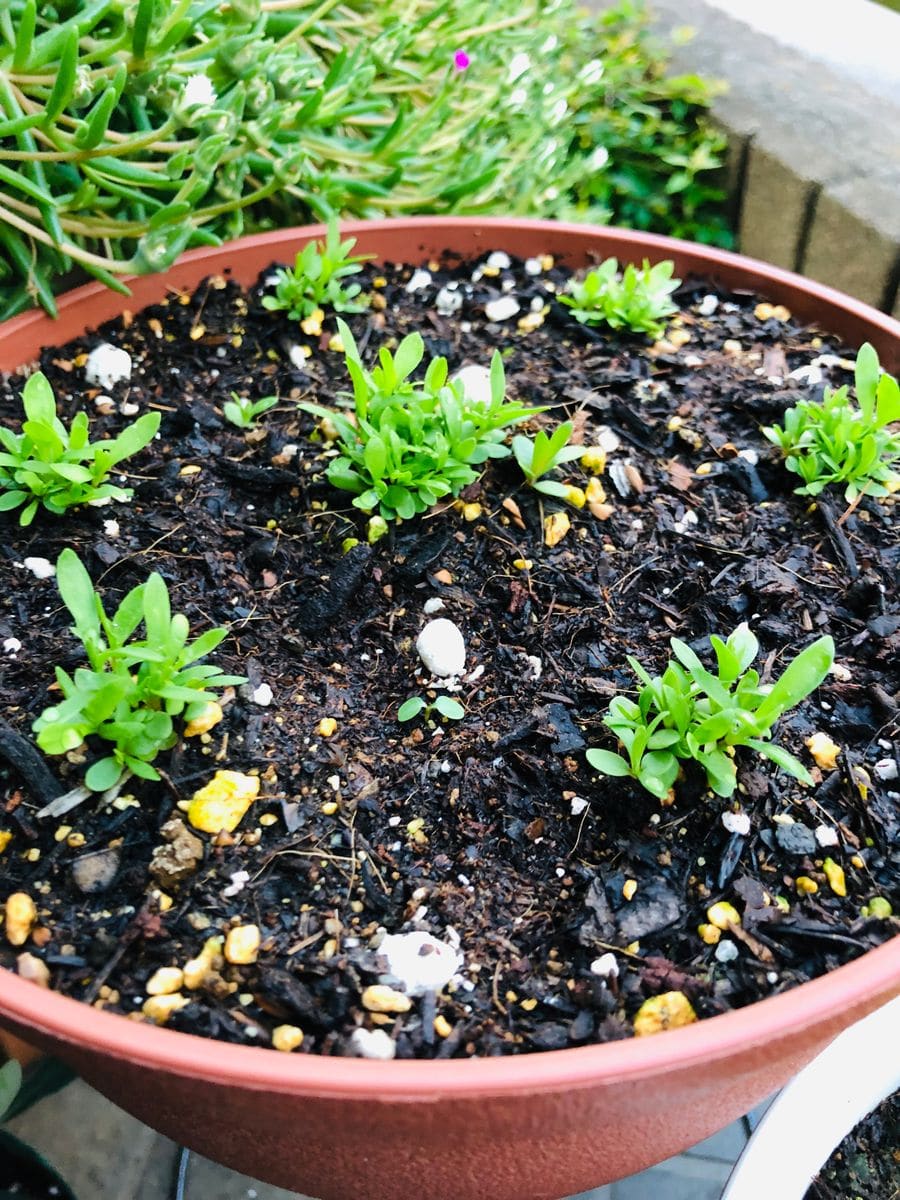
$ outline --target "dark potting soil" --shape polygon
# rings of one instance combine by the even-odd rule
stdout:
[[[814,1180],[806,1194],[805,1200],[893,1200],[900,1195],[900,1093],[895,1092],[854,1128],[836,1149]]]
[[[57,990],[140,1020],[148,980],[159,967],[181,967],[232,925],[254,923],[263,932],[258,962],[217,965],[169,1027],[236,1042],[264,1044],[283,1023],[303,1028],[302,1053],[347,1054],[357,1026],[387,1031],[400,1058],[525,1053],[626,1037],[645,998],[683,991],[700,1019],[745,1005],[832,970],[894,935],[899,921],[860,916],[874,895],[898,902],[900,812],[895,779],[900,718],[900,549],[896,500],[864,500],[849,511],[839,491],[811,505],[759,431],[799,399],[852,380],[852,353],[831,336],[757,309],[758,299],[689,280],[677,295],[683,313],[667,343],[580,327],[553,297],[568,275],[553,264],[473,272],[473,265],[446,259],[423,290],[407,290],[412,268],[365,269],[374,308],[349,318],[365,359],[413,328],[456,369],[503,351],[510,396],[552,409],[531,428],[572,418],[579,441],[612,447],[603,477],[609,510],[565,509],[572,526],[555,546],[545,545],[543,518],[566,507],[527,489],[513,460],[493,462],[463,496],[365,545],[365,518],[324,480],[326,444],[296,400],[336,405],[349,386],[342,353],[329,348],[334,318],[317,337],[261,307],[261,293],[218,278],[41,356],[64,420],[87,407],[95,436],[122,428],[127,411],[161,411],[161,436],[126,468],[133,502],[38,518],[26,531],[2,514],[0,637],[5,643],[0,694],[9,729],[23,737],[52,697],[53,663],[71,670],[84,661],[52,579],[38,580],[22,561],[76,548],[109,606],[155,569],[196,632],[223,623],[231,628],[213,661],[252,682],[229,700],[222,723],[159,758],[164,783],[132,782],[111,806],[92,799],[59,820],[35,816],[54,792],[78,783],[99,745],[48,763],[60,786],[27,761],[16,737],[1,737],[0,828],[13,836],[1,858],[2,896],[24,890],[38,902],[39,922],[24,950],[43,959]],[[634,691],[627,654],[660,672],[675,634],[708,656],[708,634],[727,634],[745,620],[760,638],[764,682],[820,633],[835,637],[838,671],[779,724],[775,738],[811,766],[816,786],[807,789],[747,751],[738,751],[738,805],[750,819],[746,837],[722,824],[734,804],[712,796],[690,766],[667,808],[631,781],[599,777],[585,765],[585,747],[615,745],[600,720],[613,693]],[[148,871],[163,826],[217,769],[260,772],[263,792],[234,835],[198,835],[182,883]],[[385,981],[376,946],[382,932],[422,931],[459,944],[464,961],[452,986],[416,999],[404,1014],[369,1013],[360,1000],[366,986]],[[462,721],[398,724],[397,706],[426,687],[414,645],[430,597],[465,632],[467,655]],[[84,383],[83,355],[103,339],[128,349],[135,371],[106,401]],[[222,419],[230,392],[280,398],[248,438]],[[710,946],[697,933],[711,903],[734,903],[742,922]],[[814,732],[829,733],[841,748],[834,771],[818,769],[803,744]],[[22,377],[2,382],[0,418],[18,428]],[[463,310],[450,318],[437,312],[436,293],[450,279],[461,283]],[[510,293],[522,311],[502,324],[486,321],[484,303]],[[833,891],[822,868],[827,855],[845,870],[846,897]],[[0,936],[0,963],[15,970],[20,952]],[[517,326],[532,306],[549,310],[530,332]],[[564,476],[584,485],[577,463]]]

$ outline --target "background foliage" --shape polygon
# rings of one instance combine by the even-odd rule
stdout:
[[[712,89],[695,76],[667,76],[664,53],[650,41],[642,7],[626,0],[602,15],[586,16],[572,0],[232,0],[60,0],[55,4],[8,0],[0,14],[0,318],[40,301],[48,310],[73,265],[119,287],[120,274],[164,269],[187,246],[216,243],[247,231],[318,218],[432,212],[525,214],[605,221],[717,242],[728,241],[712,176],[724,141],[703,120]],[[212,105],[189,106],[184,87],[195,74],[206,74],[216,93]]]

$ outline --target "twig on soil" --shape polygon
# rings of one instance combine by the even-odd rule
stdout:
[[[817,507],[824,521],[830,540],[843,561],[851,580],[857,579],[859,575],[859,569],[855,554],[849,541],[836,519],[833,511],[828,502],[818,498]]]
[[[23,778],[34,796],[46,805],[60,795],[64,787],[47,766],[42,755],[28,738],[18,733],[4,722],[0,720],[0,757],[8,762]]]

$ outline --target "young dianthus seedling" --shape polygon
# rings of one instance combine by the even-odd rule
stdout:
[[[252,429],[255,425],[256,419],[278,403],[277,397],[271,396],[254,401],[231,392],[232,399],[223,403],[223,414],[230,423],[241,429]]]
[[[66,548],[58,558],[56,575],[60,596],[74,620],[73,631],[86,650],[89,666],[76,669],[72,677],[58,665],[54,671],[63,700],[45,709],[33,725],[40,748],[49,754],[63,754],[78,747],[91,734],[113,744],[113,753],[95,762],[86,773],[85,786],[99,792],[114,786],[126,769],[142,778],[154,780],[160,777],[150,763],[177,740],[172,718],[183,714],[187,720],[198,715],[215,696],[211,690],[244,683],[246,678],[222,674],[216,666],[199,663],[228,635],[225,628],[210,629],[189,643],[189,625],[185,615],[171,613],[168,589],[158,572],[126,594],[114,615],[108,616],[84,566],[73,550]],[[145,638],[134,641],[133,634],[143,621]]]
[[[758,641],[744,622],[724,642],[714,635],[710,639],[717,658],[717,674],[710,672],[685,642],[672,638],[670,643],[675,656],[661,677],[652,678],[632,656],[627,660],[643,685],[636,703],[622,696],[613,697],[603,720],[623,745],[628,757],[600,749],[588,749],[586,757],[591,766],[605,775],[634,777],[650,793],[664,799],[675,782],[681,760],[694,760],[704,768],[710,788],[720,796],[730,796],[736,788],[736,770],[731,750],[743,745],[766,757],[801,782],[812,783],[811,775],[797,758],[768,740],[779,717],[811,693],[825,678],[835,658],[832,638],[822,636],[799,654],[774,684],[761,687],[758,673],[750,667],[759,650]]]
[[[134,491],[106,482],[111,471],[119,463],[146,447],[160,427],[159,412],[145,414],[112,439],[90,443],[88,416],[82,411],[76,414],[68,431],[57,416],[55,399],[50,383],[39,371],[29,378],[23,390],[22,399],[26,419],[19,435],[0,425],[0,512],[24,506],[19,518],[20,526],[30,525],[40,505],[56,515],[73,506],[112,500],[129,500]]]
[[[586,448],[582,446],[568,446],[567,443],[573,429],[572,423],[567,421],[559,425],[549,437],[542,429],[532,439],[522,435],[515,435],[512,440],[512,451],[529,485],[538,491],[551,496],[566,499],[570,496],[570,487],[557,481],[541,478],[556,467],[582,457]]]
[[[403,722],[409,721],[422,714],[426,721],[430,719],[433,711],[438,713],[448,720],[460,720],[466,715],[463,705],[449,696],[439,694],[430,705],[422,696],[411,696],[400,707],[397,714],[398,721]]]
[[[900,460],[900,431],[891,431],[888,426],[900,420],[900,387],[896,378],[881,371],[877,351],[867,342],[859,349],[855,367],[855,385],[858,408],[851,403],[847,385],[835,390],[826,387],[821,403],[803,400],[785,413],[785,424],[762,428],[763,434],[784,452],[786,469],[802,477],[803,485],[795,490],[797,494],[816,496],[830,484],[843,484],[845,498],[850,503],[863,493],[875,497],[885,496],[900,487],[900,474],[891,468]]]
[[[651,267],[646,259],[641,268],[629,263],[620,275],[617,259],[611,257],[586,274],[582,280],[573,280],[569,285],[569,293],[559,296],[560,302],[573,310],[573,315],[580,323],[592,325],[607,324],[613,329],[627,329],[659,337],[664,330],[664,319],[678,312],[678,307],[671,301],[671,295],[680,284],[680,280],[673,278],[674,262],[666,260]]]
[[[490,459],[507,457],[511,451],[504,443],[505,429],[543,410],[505,402],[505,375],[500,353],[494,352],[490,372],[490,400],[470,399],[461,380],[449,380],[447,361],[441,357],[430,360],[422,380],[411,379],[424,357],[424,340],[417,332],[403,338],[393,355],[385,346],[380,349],[378,365],[369,370],[363,364],[349,327],[339,319],[338,326],[354,391],[356,425],[341,413],[306,401],[298,407],[320,418],[328,418],[337,430],[341,455],[330,462],[326,476],[335,487],[356,494],[352,504],[367,513],[377,512],[384,521],[409,519],[433,506],[443,496],[456,495],[479,476],[475,468]]]
[[[270,311],[285,311],[291,320],[302,320],[309,317],[318,309],[327,307],[336,312],[363,312],[367,305],[354,301],[362,289],[355,283],[345,286],[342,280],[361,271],[360,264],[368,259],[369,255],[352,256],[351,252],[356,243],[355,237],[341,241],[336,220],[328,223],[325,242],[309,242],[297,255],[293,267],[279,268],[276,272],[275,294],[263,296],[262,305]]]

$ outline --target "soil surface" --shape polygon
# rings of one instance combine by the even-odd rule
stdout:
[[[195,959],[208,939],[238,924],[258,924],[263,941],[255,964],[217,963],[168,1026],[234,1042],[268,1044],[277,1025],[303,1029],[302,1053],[353,1054],[356,1027],[387,1032],[398,1057],[446,1057],[531,1052],[632,1036],[634,1015],[647,997],[682,991],[700,1019],[776,994],[849,961],[898,932],[898,921],[860,916],[875,895],[898,904],[900,810],[896,780],[900,702],[900,540],[895,499],[847,507],[839,491],[811,505],[759,431],[799,399],[851,381],[854,352],[826,334],[757,309],[760,299],[689,280],[676,295],[682,311],[664,342],[582,328],[554,298],[568,274],[551,263],[484,271],[448,258],[423,289],[407,290],[413,268],[365,268],[373,309],[349,318],[365,359],[413,328],[456,369],[503,351],[510,397],[552,407],[531,429],[570,417],[584,444],[607,443],[606,511],[575,510],[526,488],[514,460],[494,461],[462,497],[365,545],[365,518],[323,478],[329,448],[296,400],[338,405],[349,385],[342,353],[329,348],[334,318],[317,337],[261,307],[262,285],[246,292],[222,277],[41,355],[65,422],[85,406],[95,436],[120,429],[135,411],[161,411],[161,435],[126,466],[133,502],[39,517],[23,531],[12,514],[0,514],[0,698],[8,727],[0,741],[0,829],[13,835],[0,859],[0,899],[21,890],[35,898],[40,916],[29,945],[15,949],[0,935],[0,964],[14,969],[23,950],[45,961],[54,989],[140,1020],[153,972]],[[22,563],[31,556],[54,560],[65,546],[76,547],[109,607],[151,571],[161,572],[194,634],[223,623],[231,629],[212,661],[251,680],[228,698],[222,723],[159,757],[164,783],[131,782],[111,805],[91,799],[60,819],[36,816],[54,793],[77,784],[100,745],[49,762],[52,778],[28,767],[19,739],[53,697],[53,663],[71,670],[85,661],[52,579],[38,580]],[[838,670],[778,725],[775,738],[810,766],[816,786],[801,786],[749,751],[739,751],[735,803],[714,797],[688,768],[667,808],[630,780],[598,777],[585,763],[585,747],[616,748],[601,719],[612,694],[634,692],[627,654],[661,672],[674,634],[710,660],[708,634],[726,635],[746,620],[760,639],[764,682],[821,633],[836,639]],[[165,825],[218,768],[260,773],[263,792],[233,835],[197,835],[182,881],[148,870]],[[403,1013],[370,1011],[360,999],[369,985],[392,982],[376,949],[384,932],[426,931],[455,948],[463,960],[450,987],[416,997]],[[398,705],[429,687],[414,645],[430,598],[466,635],[461,721],[397,723]],[[83,355],[103,339],[129,350],[133,376],[104,398],[84,382]],[[222,419],[230,392],[280,398],[249,438]],[[698,936],[709,905],[724,898],[742,917],[714,946]],[[803,744],[815,732],[829,733],[841,748],[834,771],[816,768]],[[0,384],[0,420],[18,429],[22,377]],[[502,324],[486,320],[484,303],[509,293],[522,311]],[[442,317],[434,299],[448,279],[460,282],[462,311]],[[564,508],[572,526],[554,547],[544,544],[544,518]],[[822,868],[827,855],[845,870],[846,896],[835,894]],[[749,833],[729,832],[722,817],[737,807],[749,817]],[[586,484],[577,461],[560,478]]]
[[[888,1098],[851,1132],[834,1152],[811,1185],[804,1200],[895,1200],[900,1194],[900,1092]]]

